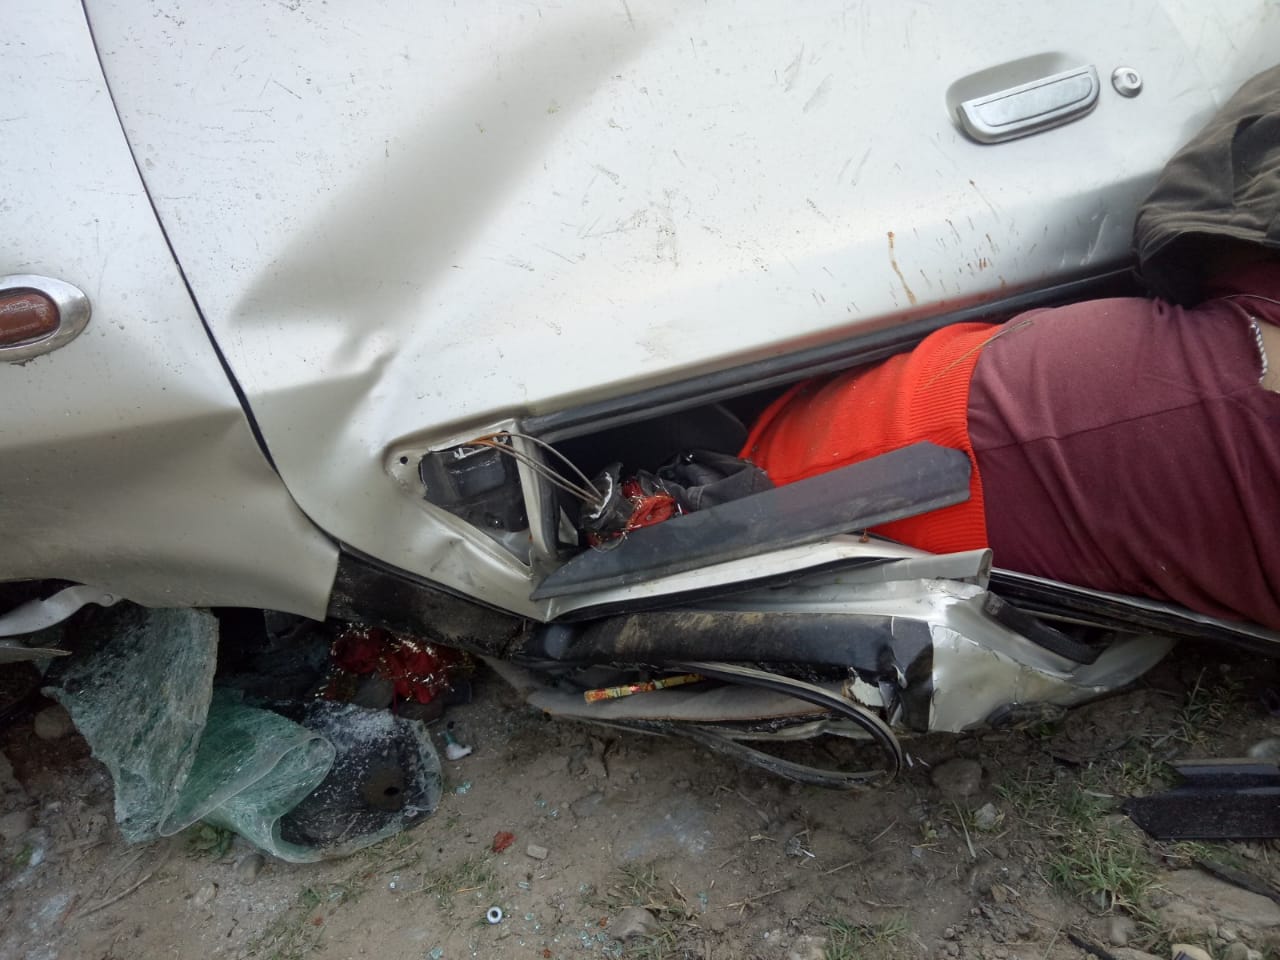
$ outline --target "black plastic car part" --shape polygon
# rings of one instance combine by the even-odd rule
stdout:
[[[1280,771],[1275,764],[1251,759],[1189,760],[1173,767],[1184,781],[1172,789],[1159,794],[1131,799],[1124,809],[1138,826],[1157,839],[1190,840],[1194,839],[1235,840],[1280,838]]]
[[[344,545],[328,606],[328,616],[336,620],[365,622],[392,630],[411,633],[479,655],[502,658],[512,656],[524,634],[524,623],[521,618],[460,595],[443,586],[386,564]]]
[[[1089,646],[1046,624],[1027,612],[1008,603],[993,593],[987,593],[984,602],[984,612],[1000,623],[1049,651],[1079,664],[1093,664],[1105,648]]]
[[[932,694],[933,648],[929,623],[908,618],[840,613],[706,610],[681,608],[608,618],[581,625],[552,624],[535,629],[521,653],[535,660],[588,663],[636,663],[661,664],[688,659],[754,663],[797,664],[853,670],[865,677],[892,679],[900,691],[904,722],[909,728],[927,732]]]
[[[535,600],[577,595],[635,584],[647,580],[818,541],[837,534],[863,529],[965,501],[969,496],[970,463],[966,453],[928,443],[918,443],[862,462],[633,531],[612,550],[583,552],[550,574],[530,595]]]
[[[456,447],[424,455],[419,462],[419,475],[424,488],[424,499],[453,513],[469,523],[487,532],[521,530],[527,527],[523,495],[514,460],[495,447],[478,445]]]

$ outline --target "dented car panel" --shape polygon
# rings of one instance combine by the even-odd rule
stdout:
[[[24,287],[48,276],[77,286],[92,306],[80,333],[0,367],[0,580],[51,578],[84,582],[114,595],[155,606],[258,605],[323,617],[338,550],[300,511],[256,444],[248,420],[217,358],[154,216],[116,117],[80,6],[71,0],[21,1],[0,6],[0,83],[5,91],[4,123],[6,178],[11,186],[0,205],[0,275],[28,275]]]
[[[419,457],[541,415],[997,299],[1009,292],[1112,270],[1126,259],[1132,213],[1163,161],[1237,83],[1266,63],[1280,33],[1275,7],[1250,0],[1209,8],[1184,2],[1090,3],[1067,16],[1012,1],[984,8],[822,4],[794,10],[573,3],[539,10],[480,3],[430,12],[408,3],[318,6],[239,2],[232,11],[184,1],[145,11],[122,0],[89,0],[88,13],[120,116],[171,242],[290,493],[317,525],[365,555],[521,615],[547,619],[550,602],[529,600],[530,583],[558,561],[543,529],[531,525],[532,553],[518,552],[422,497]],[[1064,125],[990,146],[969,140],[952,110],[959,101],[1092,64],[1103,85],[1091,110]],[[1142,74],[1138,97],[1111,87],[1110,75],[1122,65]],[[519,467],[531,514],[538,508],[527,466]]]

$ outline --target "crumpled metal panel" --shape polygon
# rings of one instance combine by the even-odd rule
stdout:
[[[80,4],[72,0],[11,0],[0,5],[0,89],[4,89],[5,194],[0,204],[0,274],[42,274],[74,283],[86,293],[94,311],[85,331],[60,349],[20,364],[0,364],[0,579],[57,578],[84,582],[149,606],[232,605],[269,607],[323,618],[338,551],[303,515],[260,451],[164,241],[113,110]]]
[[[841,575],[822,574],[793,583],[784,590],[752,591],[702,605],[708,610],[812,611],[897,617],[927,624],[932,638],[932,692],[927,729],[936,732],[958,732],[985,724],[997,709],[1011,705],[1046,704],[1065,706],[1081,703],[1133,681],[1161,660],[1175,644],[1172,639],[1148,635],[1119,636],[1092,664],[1079,665],[1036,644],[992,619],[982,609],[987,590],[977,584],[935,579],[911,579],[853,582]]]
[[[367,554],[519,613],[546,615],[528,599],[528,570],[512,556],[389,477],[396,445],[458,441],[522,415],[552,411],[1001,296],[1002,292],[1089,273],[1125,260],[1132,212],[1165,158],[1212,109],[1217,95],[1271,60],[1280,20],[1265,0],[1176,7],[1176,24],[1157,0],[1126,4],[1089,0],[1064,15],[1056,8],[1007,0],[977,4],[686,5],[664,0],[513,7],[497,0],[425,8],[408,0],[370,4],[91,0],[86,5],[125,128],[200,304],[249,398],[289,490],[317,524]],[[967,140],[949,116],[945,97],[956,80],[1049,52],[1057,60],[1142,70],[1144,93],[1130,100],[1104,88],[1096,109],[1080,122],[990,148]],[[1204,61],[1187,45],[1198,24],[1233,23],[1232,56]]]

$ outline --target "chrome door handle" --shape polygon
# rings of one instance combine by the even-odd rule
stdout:
[[[0,278],[0,361],[21,362],[61,347],[82,332],[90,319],[91,310],[88,298],[78,287],[58,279],[35,275],[9,275]]]
[[[1099,81],[1095,66],[1088,65],[1045,77],[991,94],[963,101],[958,108],[959,119],[966,133],[979,143],[996,143],[1028,135],[1070,122],[1090,112],[1096,104],[1099,92]]]

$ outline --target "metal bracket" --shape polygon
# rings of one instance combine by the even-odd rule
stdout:
[[[120,600],[119,596],[90,585],[75,585],[59,591],[46,599],[28,601],[0,616],[0,637],[10,637],[34,633],[64,621],[83,607],[91,603],[106,607],[112,606]]]

